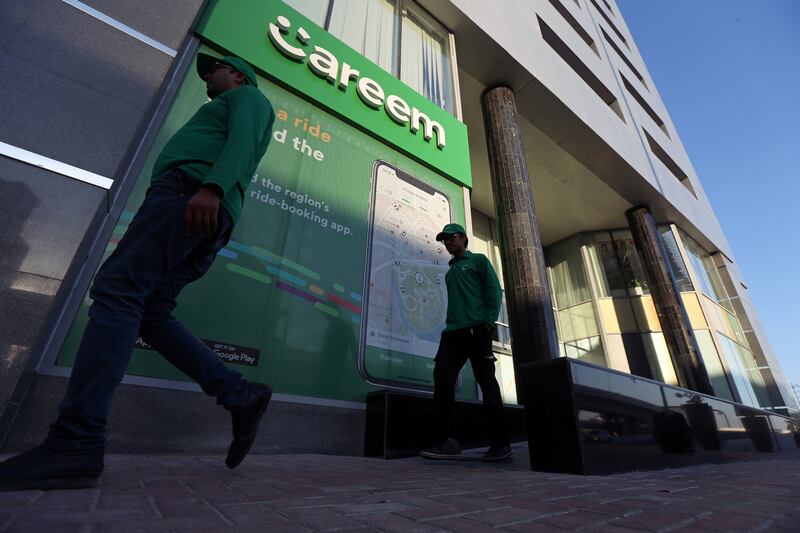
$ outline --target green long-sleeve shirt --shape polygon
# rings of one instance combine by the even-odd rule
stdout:
[[[235,224],[240,219],[244,194],[255,171],[269,144],[275,116],[272,106],[265,96],[253,85],[245,85],[224,92],[199,108],[193,117],[169,139],[156,160],[153,170],[153,180],[171,170],[178,168],[199,179],[205,184],[214,184],[222,190],[222,205],[230,214]]]
[[[486,255],[466,251],[463,257],[449,261],[450,267],[445,276],[448,295],[448,305],[445,331],[449,331],[476,326],[482,324],[494,324],[498,317],[501,305],[502,291],[496,274]]]

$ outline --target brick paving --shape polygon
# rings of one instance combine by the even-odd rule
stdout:
[[[0,532],[64,532],[221,531],[287,532],[304,531],[477,532],[490,530],[547,532],[568,530],[614,532],[649,531],[800,531],[800,459],[781,459],[604,476],[570,476],[528,471],[525,449],[519,449],[513,462],[497,465],[476,462],[431,462],[419,458],[391,460],[319,455],[250,456],[235,472],[226,468],[221,457],[108,455],[105,474],[99,488],[74,491],[25,491],[0,493]]]

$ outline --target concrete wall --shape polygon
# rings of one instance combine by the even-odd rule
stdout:
[[[151,120],[167,74],[192,23],[204,4],[203,0],[89,0],[77,6],[60,0],[32,0],[0,3],[0,67],[7,76],[0,88],[5,113],[0,124],[0,142],[115,180],[124,176],[134,150],[143,137],[142,127]],[[16,451],[35,445],[44,437],[66,388],[66,377],[50,375],[47,360],[41,365],[46,374],[35,372],[42,355],[43,341],[48,335],[83,264],[91,271],[97,266],[88,258],[91,242],[112,208],[121,180],[109,190],[5,156],[0,156],[0,204],[5,212],[0,227],[0,329],[0,443],[5,451]],[[224,453],[231,439],[230,415],[199,391],[124,384],[117,390],[109,423],[108,448],[113,453]],[[255,451],[263,453],[318,452],[358,455],[364,452],[364,405],[321,405],[311,400],[276,396]],[[113,25],[119,23],[140,34],[138,39]],[[93,17],[79,7],[101,12]],[[96,17],[110,16],[111,25]],[[154,39],[156,47],[142,40]]]
[[[111,453],[199,453],[224,455],[231,440],[231,422],[229,413],[216,405],[214,400],[198,391],[174,390],[122,384],[117,391],[109,419],[107,450]],[[341,407],[300,403],[282,395],[274,395],[259,433],[259,438],[252,450],[256,453],[321,453],[347,455],[363,455],[366,408],[362,406]],[[25,402],[4,447],[4,451],[19,451],[40,443],[66,388],[66,379],[40,375],[35,379],[30,392],[31,401]]]
[[[137,0],[88,0],[76,6],[62,0],[30,0],[0,2],[0,68],[4,74],[0,90],[4,118],[0,122],[0,142],[112,179],[122,174],[128,149],[138,141],[137,132],[174,58],[170,55],[130,35],[113,25],[124,25],[172,50],[178,49],[204,0]],[[61,284],[83,260],[81,244],[92,232],[89,227],[101,220],[109,209],[109,190],[5,156],[0,156],[0,205],[5,213],[0,223],[0,348],[0,441],[21,397],[11,397],[22,377],[32,378],[38,342],[65,288]],[[112,25],[86,13],[80,6],[99,11],[112,19]]]
[[[687,228],[700,242],[733,256],[675,128],[619,11],[614,2],[607,0],[613,9],[610,13],[602,0],[595,2],[622,34],[627,44],[623,43],[590,0],[506,0],[494,3],[491,11],[482,0],[453,0],[452,4],[469,20],[463,23],[454,15],[460,63],[471,61],[485,62],[488,68],[478,79],[487,86],[500,83],[509,85],[516,91],[520,113],[567,149],[599,151],[595,135],[633,170],[634,184],[629,179],[611,184],[633,202],[643,200],[656,198],[665,206],[653,205],[654,210],[685,217],[694,228]],[[548,26],[577,58],[618,101],[612,106],[606,105],[544,39],[538,18]],[[686,174],[693,193],[654,155],[643,132],[643,127]],[[664,122],[665,133],[641,107],[624,85],[623,75]],[[558,106],[548,104],[547,100],[554,97],[591,131],[573,127]],[[593,46],[588,45],[555,7],[554,3],[569,14],[593,41]],[[468,27],[474,26],[496,43],[495,48],[487,42],[478,43],[457,37],[460,30],[470,37],[477,34]],[[604,30],[642,77],[641,82],[602,35]],[[550,93],[544,96],[542,88]]]

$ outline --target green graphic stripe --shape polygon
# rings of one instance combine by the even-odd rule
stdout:
[[[281,256],[275,254],[257,246],[249,246],[244,245],[243,248],[244,250],[261,259],[265,260],[274,264],[280,264],[281,260]]]
[[[315,280],[320,280],[320,275],[313,271],[286,258],[281,258],[281,265],[286,267],[291,268]]]
[[[228,263],[226,266],[227,270],[266,284],[272,284],[272,278],[247,268],[242,267],[232,263]]]
[[[257,246],[251,246],[250,249],[253,254],[272,263],[277,263],[288,268],[290,268],[304,275],[317,281],[321,279],[320,275],[316,272],[296,263],[277,254],[275,254]]]
[[[329,315],[335,317],[333,318],[338,318],[340,315],[339,311],[326,305],[320,303],[316,303],[315,306],[316,309]]]
[[[282,270],[274,267],[267,267],[267,271],[274,275],[278,277],[286,280],[300,287],[304,287],[308,284],[305,280]]]
[[[334,282],[333,287],[337,292],[343,293],[345,292],[345,288],[340,284],[339,283],[335,283]]]

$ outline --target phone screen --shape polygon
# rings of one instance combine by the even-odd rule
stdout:
[[[367,258],[364,315],[362,319],[362,339],[359,360],[359,370],[368,381],[378,384],[425,390],[432,390],[434,360],[442,331],[445,327],[447,300],[445,277],[450,257],[443,245],[435,240],[435,236],[451,218],[450,201],[442,192],[414,177],[382,161],[374,164],[372,208]]]

